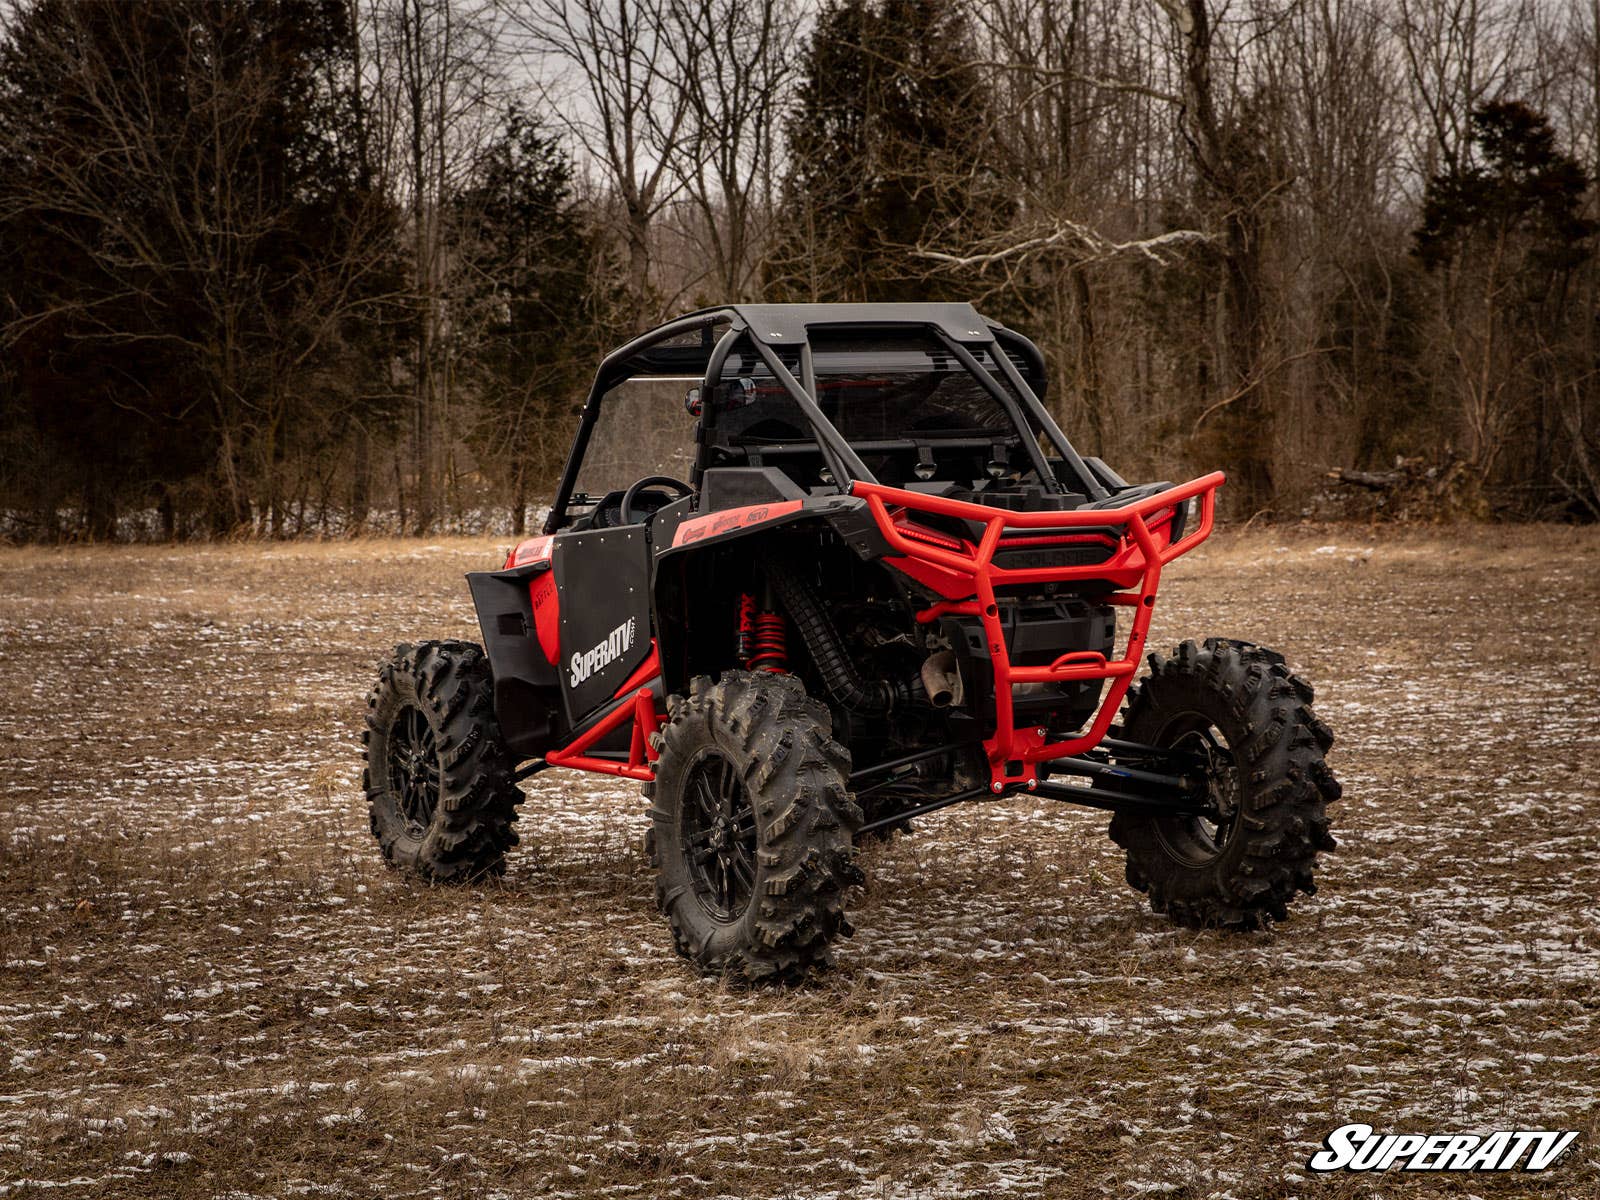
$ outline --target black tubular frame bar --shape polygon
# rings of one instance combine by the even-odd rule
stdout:
[[[804,388],[783,363],[775,351],[761,340],[752,338],[755,349],[776,379],[790,395],[812,426],[813,433],[834,477],[835,485],[844,491],[853,480],[875,483],[877,479],[822,411],[814,394],[815,384],[814,372],[805,371],[812,354],[808,339],[802,348],[802,371],[812,375],[812,391]]]
[[[1031,347],[1024,337],[980,317],[966,305],[862,305],[726,306],[690,313],[635,337],[602,359],[581,411],[579,424],[543,532],[555,533],[570,501],[604,394],[614,385],[643,373],[628,369],[634,360],[651,349],[693,330],[704,330],[709,344],[711,327],[726,323],[730,328],[710,346],[703,384],[707,391],[716,385],[729,351],[740,338],[748,338],[757,355],[803,413],[840,491],[846,494],[852,481],[879,482],[819,406],[810,330],[814,327],[869,327],[929,333],[1003,406],[1045,487],[1063,488],[1048,467],[1029,422],[1045,434],[1084,493],[1097,502],[1109,495],[1010,358],[997,333]],[[800,379],[783,363],[775,346],[798,351]],[[981,347],[999,368],[1004,384],[973,354],[972,346]],[[765,330],[761,317],[782,316],[786,330]]]
[[[936,336],[967,370],[1000,405],[1018,431],[1036,472],[1043,483],[1054,488],[1059,486],[1040,449],[1037,439],[1028,428],[1027,422],[1017,402],[964,345],[950,338],[941,331],[935,329]],[[991,342],[992,357],[998,360],[1008,359],[1003,350]],[[1095,499],[1103,498],[1105,493],[1102,488]],[[1061,438],[1062,445],[1066,445],[1064,433]],[[1035,412],[1035,420],[1041,414]]]
[[[1114,812],[1129,812],[1154,816],[1197,816],[1215,820],[1219,814],[1209,800],[1190,795],[1165,799],[1146,794],[1121,791],[1101,786],[1079,787],[1040,780],[1032,786],[1012,785],[997,793],[984,785],[915,806],[866,823],[856,831],[856,836],[894,826],[901,822],[968,801],[995,800],[1021,795]]]
[[[1027,795],[1109,811],[1129,811],[1153,815],[1190,815],[1216,818],[1216,809],[1197,774],[1174,774],[1081,756],[1051,760],[1047,765],[1052,775],[1070,775],[1096,780],[1094,787],[1081,787],[1040,779],[1031,787],[1017,783],[997,794],[989,787],[978,787],[909,808],[865,824],[857,833],[868,833],[966,801]],[[915,752],[856,770],[848,779],[852,790],[865,795],[896,779],[895,772],[928,759],[981,747],[981,743],[959,742]],[[1130,756],[1145,764],[1153,759],[1169,767],[1199,767],[1191,754],[1156,746],[1106,738]]]
[[[976,787],[940,799],[915,806],[892,815],[866,823],[856,830],[855,837],[896,825],[906,820],[968,801],[987,798],[992,799],[996,798],[987,787]]]
[[[1211,802],[1189,797],[1182,797],[1169,800],[1136,793],[1129,793],[1101,787],[1077,787],[1042,780],[1028,793],[1044,798],[1114,812],[1131,812],[1156,816],[1200,816],[1215,820],[1219,814]]]
[[[916,751],[906,755],[854,770],[849,778],[849,783],[853,786],[866,779],[879,775],[889,775],[905,767],[948,754],[958,754],[964,751],[982,752],[982,743],[977,741],[963,741]]]

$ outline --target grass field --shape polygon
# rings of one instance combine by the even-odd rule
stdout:
[[[1151,644],[1222,632],[1280,647],[1319,690],[1317,708],[1340,736],[1331,761],[1346,785],[1319,891],[1271,933],[1233,936],[1173,929],[1126,886],[1102,816],[1020,799],[935,814],[911,838],[863,851],[868,879],[836,972],[803,991],[743,991],[693,976],[672,953],[638,849],[645,810],[634,789],[554,771],[531,782],[511,870],[495,887],[431,891],[383,868],[358,792],[358,720],[372,672],[396,640],[476,633],[461,573],[495,563],[504,547],[470,542],[0,551],[0,670],[9,694],[0,729],[0,1196],[118,1197],[301,1196],[987,1197],[992,1196],[1600,1196],[1600,535],[1594,530],[1490,528],[1412,532],[1333,529],[1225,534],[1169,570]],[[1578,1147],[1542,1176],[1314,1175],[1303,1164],[1329,1130],[1350,1120],[1395,1133],[1579,1128]]]

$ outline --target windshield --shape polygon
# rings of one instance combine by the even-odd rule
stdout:
[[[575,493],[598,499],[612,492],[621,491],[645,476],[660,475],[686,480],[691,472],[694,456],[694,420],[685,410],[683,400],[686,388],[700,381],[694,376],[658,376],[625,379],[605,393],[600,401],[599,414],[576,477]],[[573,507],[582,509],[582,502],[574,500]]]

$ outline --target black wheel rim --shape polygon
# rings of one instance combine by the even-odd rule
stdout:
[[[407,706],[396,718],[389,732],[387,758],[391,788],[398,801],[400,813],[406,824],[409,836],[420,840],[432,821],[437,803],[440,781],[439,762],[434,732],[424,713],[416,706]]]
[[[1207,718],[1197,713],[1184,713],[1167,724],[1157,744],[1190,752],[1205,762],[1204,775],[1208,797],[1217,814],[1216,819],[1194,815],[1173,817],[1157,822],[1157,832],[1160,840],[1174,858],[1195,866],[1206,866],[1223,854],[1235,829],[1242,799],[1242,786],[1233,750],[1225,735]]]
[[[691,880],[707,912],[724,923],[738,919],[747,909],[755,884],[757,840],[755,812],[734,763],[717,751],[707,751],[694,762],[687,773],[681,808],[681,832]]]

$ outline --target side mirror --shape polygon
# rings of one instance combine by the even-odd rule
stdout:
[[[698,386],[688,388],[685,396],[684,405],[686,411],[691,417],[699,418],[703,411],[702,388]]]

